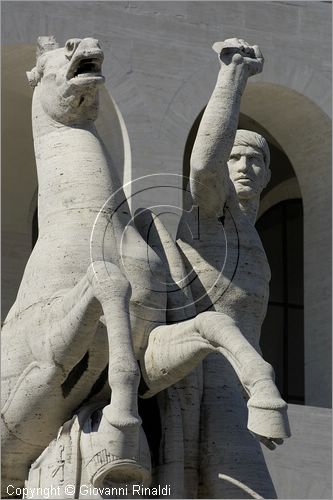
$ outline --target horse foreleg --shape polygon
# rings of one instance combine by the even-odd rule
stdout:
[[[109,382],[112,392],[111,404],[103,409],[104,416],[113,426],[120,427],[138,426],[141,422],[138,414],[137,401],[137,392],[140,379],[140,373],[134,352],[132,340],[129,310],[129,304],[131,292],[131,288],[127,279],[121,272],[118,267],[110,263],[96,262],[91,265],[88,271],[88,278],[95,296],[99,301],[102,307],[108,332],[109,352]]]
[[[197,325],[202,334],[217,350],[223,354],[233,367],[241,383],[248,394],[249,398],[247,405],[249,413],[248,418],[248,429],[258,435],[279,440],[291,436],[287,414],[287,405],[280,395],[275,383],[274,371],[271,365],[265,361],[251,344],[244,337],[237,324],[227,314],[212,312],[206,312],[196,318]],[[263,439],[268,448],[272,446]]]
[[[109,352],[109,383],[111,390],[111,403],[103,408],[98,425],[98,436],[91,440],[82,437],[81,444],[82,454],[85,458],[84,463],[92,485],[99,486],[103,485],[106,480],[119,482],[121,477],[124,483],[130,481],[145,482],[150,480],[150,471],[148,466],[142,462],[142,450],[140,444],[140,428],[141,420],[138,413],[138,387],[140,379],[140,373],[133,349],[129,310],[131,288],[127,279],[115,265],[102,262],[94,262],[88,270],[88,278],[95,295],[102,307],[108,332]],[[92,458],[97,455],[105,456],[105,449],[109,452],[106,462],[96,463]]]
[[[199,315],[194,319],[177,324],[157,327],[150,334],[147,350],[141,362],[143,375],[148,388],[143,397],[148,397],[183,378],[210,352],[221,352],[233,367],[241,383],[250,396],[248,403],[249,414],[248,429],[259,435],[271,438],[282,438],[290,435],[289,427],[286,413],[287,405],[281,398],[274,382],[274,372],[271,366],[266,362],[262,358],[243,336],[236,323],[227,315],[214,312],[206,312]]]

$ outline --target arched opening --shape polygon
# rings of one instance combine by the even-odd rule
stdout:
[[[274,367],[277,385],[284,399],[289,403],[304,404],[304,320],[303,265],[303,208],[301,199],[283,200],[272,207],[263,214],[256,224],[257,229],[262,241],[271,269],[270,294],[267,312],[262,328],[260,344],[265,359]]]
[[[309,84],[303,65],[293,58],[291,78],[272,78],[267,68],[264,75],[249,81],[242,97],[241,112],[269,132],[286,154],[296,174],[297,184],[290,178],[283,187],[284,194],[282,199],[293,197],[301,197],[303,204],[304,228],[304,317],[305,353],[305,404],[315,406],[330,407],[332,394],[331,387],[331,319],[332,314],[331,301],[331,270],[332,252],[331,229],[331,129],[330,108],[325,109],[326,96],[318,98],[317,92],[312,92],[316,80],[314,72]],[[211,75],[216,73],[216,68],[213,64],[205,67],[200,73],[196,73],[177,94],[169,110],[169,121],[174,118],[178,126],[173,125],[173,140],[177,145],[183,138],[183,129],[190,130],[194,122],[198,118],[197,113],[204,108],[209,98],[210,90],[213,86]],[[267,193],[260,203],[266,207],[281,201],[279,184],[276,191]],[[187,162],[184,158],[184,174],[188,175]],[[182,110],[182,119],[180,123],[176,120]],[[301,77],[303,81],[301,86],[297,85]],[[273,77],[283,74],[279,70]]]
[[[303,204],[304,230],[304,337],[305,371],[305,405],[331,407],[331,259],[332,255],[331,236],[331,121],[323,109],[303,94],[284,86],[265,82],[248,83],[242,99],[242,112],[263,126],[279,143],[288,157],[296,174]],[[295,196],[295,186],[287,182],[280,191],[279,186],[266,195],[261,204],[267,208],[284,199]]]

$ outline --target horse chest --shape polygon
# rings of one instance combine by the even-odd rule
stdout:
[[[227,210],[223,219],[217,220],[201,216],[198,225],[197,237],[191,240],[187,237],[180,239],[179,243],[188,261],[189,269],[193,267],[197,277],[192,281],[191,286],[195,299],[198,312],[213,308],[218,311],[227,313],[236,318],[247,316],[256,317],[261,321],[266,310],[268,294],[268,285],[270,277],[270,271],[265,253],[258,235],[253,225],[237,210],[234,214]],[[195,231],[190,232],[195,235]]]

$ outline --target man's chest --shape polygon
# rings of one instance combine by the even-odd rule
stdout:
[[[195,271],[191,286],[196,296],[207,294],[206,300],[202,299],[206,303],[209,296],[209,302],[236,300],[240,302],[250,300],[262,302],[267,294],[270,277],[270,271],[266,256],[259,237],[255,228],[241,212],[234,213],[226,207],[223,218],[217,219],[208,218],[199,213],[191,213],[190,217],[184,218],[179,233],[178,243],[187,260],[187,266]]]

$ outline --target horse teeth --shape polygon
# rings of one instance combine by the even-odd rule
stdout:
[[[96,77],[101,76],[100,74],[96,73],[81,73],[77,75],[76,74],[75,78],[79,78]]]

